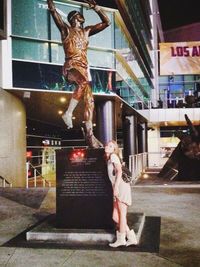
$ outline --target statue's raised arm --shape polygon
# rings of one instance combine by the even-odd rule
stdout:
[[[88,3],[90,9],[93,9],[99,16],[102,22],[95,25],[87,26],[86,29],[87,31],[89,28],[89,36],[93,35],[103,30],[108,27],[111,23],[108,17],[103,11],[96,3],[94,0],[84,0],[84,2]]]
[[[61,16],[57,11],[54,3],[53,0],[47,0],[48,7],[51,14],[54,20],[54,21],[58,28],[61,34],[62,40],[65,39],[68,34],[68,27],[67,25],[63,20]]]

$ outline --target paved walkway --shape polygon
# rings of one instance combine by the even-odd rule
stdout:
[[[48,248],[39,246],[33,248],[14,246],[6,247],[6,243],[19,234],[36,223],[49,214],[55,213],[55,189],[47,190],[49,189],[0,189],[0,266],[11,267],[27,266],[42,267],[58,266],[77,267],[148,267],[175,267],[179,266],[192,267],[196,267],[200,266],[200,234],[199,227],[200,215],[199,214],[200,188],[178,188],[172,187],[168,188],[152,187],[132,187],[133,199],[133,205],[130,207],[129,212],[144,212],[148,216],[156,216],[161,217],[160,248],[159,253],[138,252],[107,250],[71,248],[69,249],[52,247]]]

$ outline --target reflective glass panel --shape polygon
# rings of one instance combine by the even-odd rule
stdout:
[[[48,39],[48,15],[47,6],[46,2],[39,0],[12,0],[12,34],[15,35],[23,36],[42,39]]]
[[[89,65],[95,67],[110,68],[114,68],[115,66],[114,61],[115,63],[115,59],[113,53],[114,52],[108,52],[96,50],[90,49],[88,49],[88,59]]]
[[[49,44],[45,42],[39,42],[27,40],[19,39],[15,39],[13,38],[12,46],[13,58],[16,59],[21,59],[37,61],[48,62],[49,60]]]
[[[62,45],[54,43],[52,43],[50,44],[51,48],[51,62],[54,63],[63,64],[65,59],[64,51]]]
[[[111,21],[111,25],[102,31],[90,37],[89,38],[89,42],[90,46],[100,47],[105,48],[114,48],[114,32],[113,17],[112,13],[104,11],[110,20]],[[83,8],[83,14],[85,18],[85,22],[84,26],[93,25],[94,25],[101,22],[101,20],[98,15],[94,10],[89,10],[85,8]]]

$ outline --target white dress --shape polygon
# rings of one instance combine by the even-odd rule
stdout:
[[[122,178],[119,184],[119,196],[117,197],[119,200],[119,201],[124,203],[130,206],[132,202],[131,192],[131,188],[130,183],[125,183]],[[111,154],[110,158],[107,163],[108,173],[109,178],[113,186],[115,183],[116,177],[117,176],[113,175],[113,170],[114,168],[113,163],[116,164],[121,164],[119,157],[115,154]]]

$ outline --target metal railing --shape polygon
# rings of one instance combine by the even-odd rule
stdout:
[[[40,186],[44,187],[48,186],[49,187],[54,186],[56,180],[55,175],[56,177],[56,160],[55,158],[56,150],[61,148],[57,146],[51,147],[53,146],[28,146],[27,148],[28,152],[31,152],[27,159],[26,168],[26,187],[36,187]]]
[[[148,169],[154,169],[150,171],[153,173],[154,172],[159,172],[165,164],[168,159],[170,155],[165,155],[165,153],[155,152],[145,152],[143,153],[132,155],[129,156],[129,168],[132,174],[133,181],[133,185],[141,175],[143,173]]]
[[[46,179],[45,178],[37,169],[37,168],[42,167],[42,165],[34,166],[28,161],[27,163],[26,161],[26,188],[29,188],[29,184],[33,179],[33,186],[36,187],[37,187],[37,183],[39,179],[42,181],[43,188],[44,186],[45,188],[47,183],[48,187],[51,187],[51,182]],[[29,177],[29,170],[32,169],[33,169],[34,175],[31,177]]]
[[[12,183],[11,183],[3,177],[1,175],[0,177],[1,183],[1,187],[5,188],[7,184],[9,187],[12,187]]]
[[[49,148],[45,148],[48,155],[48,157],[44,157],[45,152],[44,155],[34,156],[29,159],[38,159],[35,161],[42,164],[33,164],[29,161],[27,161],[26,166],[26,187],[28,188],[31,181],[33,187],[38,187],[38,182],[42,183],[42,187],[51,187],[52,185],[51,181],[55,181],[56,172],[56,168],[55,149]],[[129,158],[129,168],[132,174],[133,185],[141,175],[148,168],[160,169],[162,168],[168,159],[169,155],[165,155],[165,153],[155,152],[145,152],[140,154],[130,155]],[[29,178],[31,172],[32,176]]]
[[[31,182],[33,187],[41,186],[41,182],[43,187],[49,186],[47,187],[55,186],[53,185],[56,181],[56,150],[61,149],[61,147],[52,147],[36,146],[28,146],[27,148],[28,150],[33,152],[33,157],[32,155],[28,157],[26,165],[26,188],[28,188]],[[76,146],[68,146],[66,147],[62,147],[63,148],[76,148]],[[84,148],[86,148],[86,146],[85,146],[80,146]],[[78,148],[80,148],[80,147],[79,145]]]
[[[147,157],[148,153],[146,152],[143,153],[132,155],[129,156],[129,170],[131,171],[133,180],[133,184],[135,183],[141,174],[145,169],[147,166]]]

